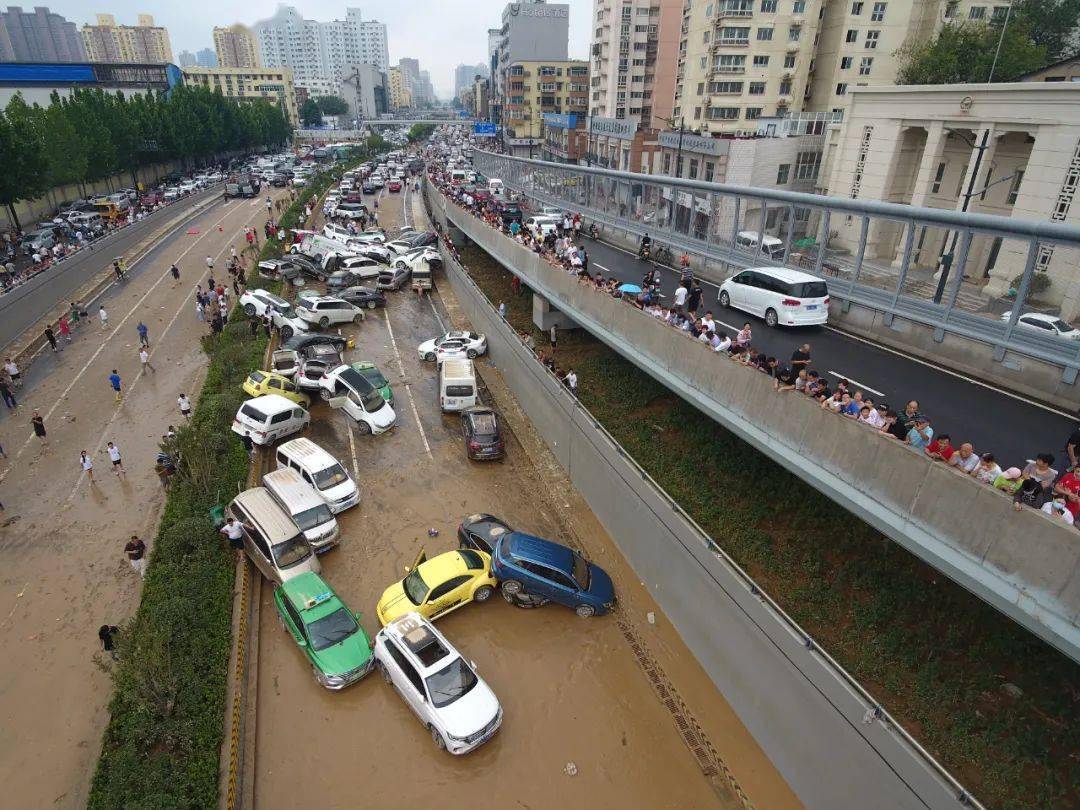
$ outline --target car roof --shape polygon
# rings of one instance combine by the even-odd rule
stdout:
[[[311,462],[320,462],[327,466],[337,463],[337,459],[332,454],[309,439],[302,437],[281,444],[277,449],[282,452],[288,453],[299,459]]]
[[[569,548],[535,536],[515,531],[505,536],[511,555],[517,559],[543,564],[569,574],[573,571],[573,554]]]
[[[469,568],[465,560],[457,549],[437,555],[425,561],[418,566],[421,575],[429,585],[435,584],[423,576],[425,571],[431,574],[433,579],[438,575],[438,581],[442,582],[451,577],[476,571]]]
[[[305,619],[313,620],[344,606],[331,587],[318,575],[312,572],[305,572],[286,581],[280,586],[283,594],[298,612],[304,615]]]
[[[765,274],[786,282],[794,283],[820,281],[824,283],[825,280],[817,276],[797,270],[784,267],[751,267],[739,272],[749,270]]]
[[[446,667],[447,662],[460,658],[460,654],[435,627],[416,612],[410,612],[388,623],[384,629],[406,653],[418,669],[421,677]]]
[[[278,394],[266,394],[245,401],[245,404],[250,404],[258,410],[266,413],[269,415],[296,408],[302,407],[294,402]]]
[[[271,545],[275,545],[296,536],[300,531],[289,515],[285,513],[264,487],[256,487],[242,492],[235,497],[234,502],[238,503],[258,525],[258,527]]]

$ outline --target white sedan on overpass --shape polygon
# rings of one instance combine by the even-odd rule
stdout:
[[[1071,340],[1080,340],[1080,330],[1056,316],[1043,313],[1025,313],[1020,315],[1017,321],[1017,325],[1048,335],[1052,335]],[[1001,318],[1002,322],[1008,322],[1011,313],[1002,313]]]

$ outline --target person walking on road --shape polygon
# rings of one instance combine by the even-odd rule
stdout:
[[[59,334],[64,338],[65,342],[69,343],[72,341],[70,324],[66,315],[62,315],[59,319],[58,324]]]
[[[124,547],[125,554],[133,570],[139,573],[140,577],[145,578],[146,572],[146,545],[138,536],[133,534]]]
[[[78,328],[79,322],[80,322],[81,308],[78,302],[71,302],[70,319],[72,328]]]
[[[44,335],[50,345],[53,352],[56,353],[59,349],[56,338],[51,326],[47,326],[44,331]]]
[[[139,354],[142,373],[145,374],[148,370],[152,373],[156,374],[156,368],[150,363],[150,356],[146,346],[140,348]]]
[[[4,403],[9,410],[19,407],[14,395],[12,392],[10,383],[4,379],[0,379],[0,396],[2,396]]]
[[[82,450],[80,454],[80,464],[81,468],[86,474],[91,484],[96,484],[93,473],[93,461],[87,454],[86,450]]]
[[[204,307],[202,301],[197,299],[195,302],[195,309],[197,317],[200,322],[205,320]]]
[[[206,265],[208,269],[213,270],[214,268],[214,260],[212,256],[208,255],[206,258]]]
[[[4,365],[4,369],[10,380],[12,387],[17,388],[21,387],[22,383],[21,374],[20,370],[11,357],[6,357]]]
[[[108,377],[108,380],[115,393],[115,402],[122,402],[121,379],[116,369],[113,369]]]
[[[506,319],[506,306],[504,302],[500,302],[498,308],[500,318],[504,320]]]
[[[178,405],[181,412],[184,417],[189,420],[191,419],[192,407],[190,400],[185,393],[181,393],[178,398]]]
[[[126,476],[126,471],[123,466],[120,450],[113,442],[108,441],[106,451],[112,464],[114,470],[119,477]]]
[[[174,287],[178,285],[180,281],[180,271],[177,265],[173,263],[170,268],[170,273],[173,278],[175,283],[173,285]]]
[[[34,434],[38,437],[40,445],[44,448],[47,444],[47,435],[43,418],[36,408],[33,413],[31,421]]]
[[[140,345],[147,348],[150,346],[148,338],[148,327],[140,320],[136,327],[140,342]]]
[[[556,349],[557,341],[557,328],[555,324],[553,324],[550,329],[550,343],[553,354]]]
[[[108,314],[104,306],[102,304],[99,308],[99,317],[101,325],[103,331],[108,328]]]

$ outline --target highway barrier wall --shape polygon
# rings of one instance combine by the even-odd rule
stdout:
[[[432,202],[460,231],[580,325],[716,421],[972,592],[1075,659],[1080,659],[1080,548],[1075,530],[1032,509],[1015,512],[1009,499],[970,478],[916,454],[901,445],[817,407],[795,394],[776,395],[769,379],[716,355],[703,345],[621,301],[595,291],[457,207],[432,189]]]
[[[964,791],[890,716],[742,571],[702,529],[667,495],[536,358],[498,314],[482,292],[444,249],[445,268],[456,295],[474,328],[487,334],[491,359],[506,380],[530,420],[707,673],[804,803],[818,808],[954,808]],[[441,222],[438,194],[431,194],[434,212]]]

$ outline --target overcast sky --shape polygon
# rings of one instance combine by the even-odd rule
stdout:
[[[359,7],[365,19],[375,19],[388,24],[390,62],[395,65],[401,57],[419,58],[422,68],[430,71],[436,91],[441,98],[449,98],[453,88],[453,70],[459,63],[474,64],[487,61],[487,28],[499,26],[505,2],[474,0],[406,0],[402,2],[330,2],[326,0],[304,0],[293,3],[304,17],[321,21],[344,18],[346,7]],[[112,13],[120,24],[135,25],[139,12],[152,14],[157,24],[168,28],[175,58],[182,50],[194,51],[212,46],[212,27],[237,22],[249,24],[272,16],[279,4],[273,0],[191,0],[164,2],[160,0],[50,0],[39,0],[43,4],[80,26],[93,20],[96,13]],[[564,0],[570,4],[570,58],[586,58],[593,0]]]

